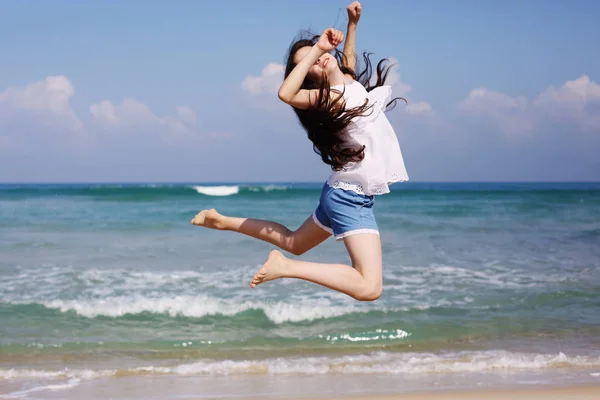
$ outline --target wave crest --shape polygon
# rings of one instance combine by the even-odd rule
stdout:
[[[47,308],[60,310],[62,312],[74,312],[79,315],[89,318],[102,317],[120,317],[144,313],[166,314],[172,317],[181,316],[196,318],[214,315],[232,316],[251,310],[262,311],[268,319],[277,324],[292,322],[309,321],[341,316],[355,312],[369,312],[368,308],[360,310],[354,306],[334,306],[328,299],[320,302],[308,301],[304,304],[292,304],[281,302],[265,303],[253,301],[236,302],[201,295],[199,296],[181,296],[153,298],[142,296],[125,296],[102,299],[84,300],[54,300],[41,303]]]
[[[211,196],[227,196],[239,193],[239,186],[193,186],[194,189],[200,194]]]
[[[0,370],[0,379],[45,378],[66,378],[89,379],[111,376],[150,375],[248,375],[328,374],[332,373],[351,374],[383,374],[387,375],[414,374],[466,373],[550,369],[557,368],[600,368],[600,357],[583,355],[567,355],[561,352],[554,354],[526,353],[503,351],[465,351],[441,355],[430,353],[386,353],[382,352],[334,357],[313,357],[271,358],[260,360],[200,360],[190,363],[167,366],[146,366],[122,369],[84,370],[44,370],[18,369]]]

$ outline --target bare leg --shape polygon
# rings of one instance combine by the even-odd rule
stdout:
[[[274,250],[270,253],[268,260],[256,274],[250,284],[252,288],[261,283],[280,278],[296,278],[306,280],[346,294],[360,301],[372,301],[378,299],[382,291],[382,257],[380,237],[376,234],[357,234],[345,237],[344,242],[352,261],[353,266],[338,264],[326,264],[292,260],[285,257],[281,252]]]
[[[320,227],[315,223],[311,215],[296,231],[292,231],[279,223],[265,220],[233,217],[225,216],[213,209],[200,211],[191,221],[192,224],[213,229],[228,230],[241,233],[275,245],[284,250],[296,255],[300,255],[315,247],[331,236],[331,234]]]

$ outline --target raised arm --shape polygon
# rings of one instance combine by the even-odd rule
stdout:
[[[282,84],[278,92],[278,96],[280,100],[297,108],[306,109],[310,107],[315,106],[319,91],[316,89],[309,90],[301,88],[303,82],[310,69],[322,55],[331,51],[340,44],[343,39],[343,33],[332,28],[328,28],[323,33],[316,44],[311,47],[310,50],[294,68]]]
[[[361,4],[357,1],[355,1],[347,7],[348,19],[348,24],[345,44],[343,50],[344,55],[342,60],[344,65],[356,72],[356,67],[357,59],[355,41],[356,32],[358,21],[359,21],[362,9]]]

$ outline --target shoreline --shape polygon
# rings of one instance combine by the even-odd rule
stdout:
[[[591,385],[560,386],[548,385],[535,386],[518,388],[514,387],[508,388],[460,390],[416,391],[401,393],[379,394],[357,394],[326,396],[298,397],[290,396],[279,396],[280,399],[293,400],[408,400],[529,400],[600,400],[600,383]],[[249,400],[270,400],[274,397],[245,397]]]
[[[455,388],[441,387],[435,390],[435,383],[411,388],[399,387],[388,381],[376,387],[359,385],[363,390],[350,387],[353,385],[338,385],[335,378],[331,377],[315,385],[311,385],[313,390],[307,392],[302,386],[294,385],[279,386],[276,382],[258,382],[252,379],[243,379],[236,382],[222,377],[216,380],[176,379],[166,376],[149,379],[139,376],[126,376],[116,380],[104,378],[97,381],[74,382],[70,380],[60,382],[43,380],[33,385],[22,386],[22,382],[0,382],[0,398],[29,398],[34,393],[38,399],[73,399],[88,398],[92,400],[108,398],[135,399],[186,399],[205,400],[209,399],[262,400],[447,400],[600,400],[600,382],[590,382],[532,383],[525,385],[492,385],[480,386],[473,384]]]

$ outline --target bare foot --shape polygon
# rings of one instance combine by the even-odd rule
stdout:
[[[214,209],[204,210],[200,211],[191,221],[192,225],[202,226],[207,228],[216,229],[220,230],[225,229],[225,219],[226,217],[220,214]]]
[[[280,278],[283,276],[283,270],[285,266],[287,259],[280,251],[276,250],[272,250],[269,255],[268,259],[266,262],[255,275],[250,285],[251,288],[255,288],[258,284],[272,280]]]

